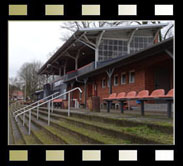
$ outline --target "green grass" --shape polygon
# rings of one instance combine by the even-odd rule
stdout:
[[[132,143],[128,140],[118,139],[114,137],[102,134],[92,130],[85,129],[81,127],[76,127],[76,126],[69,123],[68,123],[61,121],[57,121],[57,125],[58,124],[61,126],[63,126],[71,130],[72,131],[74,131],[80,133],[85,136],[89,137],[97,141],[101,142],[105,144],[129,144]],[[81,142],[80,144],[82,144]]]
[[[130,141],[121,139],[118,139],[114,137],[105,135],[92,130],[85,129],[81,127],[76,127],[76,126],[66,122],[62,121],[55,121],[51,123],[55,123],[60,126],[69,129],[72,133],[76,132],[80,134],[85,136],[86,137],[92,138],[92,139],[103,143],[104,144],[130,144]],[[49,126],[44,126],[45,129],[49,131],[55,136],[60,138],[65,142],[69,144],[90,144],[90,143],[85,141],[83,142],[82,138],[78,139],[79,138],[74,138],[74,136],[59,129],[51,125]],[[44,144],[50,144],[53,142],[47,142],[50,140],[45,138],[42,140]],[[43,136],[37,133],[33,133],[38,137],[40,137],[42,138]]]
[[[15,144],[18,145],[25,145],[24,141],[21,139],[19,139],[15,141]]]
[[[126,132],[134,134],[138,136],[139,136],[149,139],[159,142],[162,142],[164,144],[173,144],[173,133],[172,135],[168,134],[166,134],[162,133],[157,130],[151,129],[149,127],[145,126],[139,126],[137,127],[124,127],[122,130]]]
[[[60,142],[55,140],[55,139],[46,133],[45,132],[44,130],[40,130],[34,131],[32,129],[33,134],[43,143],[41,144],[60,144]]]
[[[56,136],[60,138],[65,142],[68,144],[80,144],[80,141],[76,139],[67,133],[65,132],[61,132],[63,131],[59,130],[52,126],[46,126],[44,127]]]
[[[35,139],[33,135],[25,135],[23,136],[26,142],[26,144],[41,144],[39,143],[35,140]]]
[[[110,124],[103,123],[99,122],[95,122],[83,120],[71,117],[68,119],[71,119],[85,123],[92,125],[99,126],[97,127],[102,127],[108,129],[109,129],[120,132],[129,133],[139,137],[145,138],[150,140],[157,141],[163,144],[172,144],[173,142],[173,132],[172,134],[168,134],[160,132],[159,130],[151,129],[145,125],[141,126],[133,127],[122,127]]]
[[[166,118],[168,117],[162,118],[161,116],[161,118],[157,116],[153,115],[155,116],[150,115],[146,115],[142,117],[141,115],[137,116],[132,116],[131,114],[131,116],[123,114],[122,115],[121,114],[117,120],[129,122],[129,123],[132,122],[136,123],[141,122],[139,123],[144,123],[144,125],[148,124],[149,125],[153,124],[158,125],[161,127],[161,126],[164,127],[173,127],[173,120],[171,119]],[[111,116],[112,117],[108,116],[104,116],[107,118],[114,120],[116,120],[115,118]],[[134,117],[132,120],[131,117]],[[99,115],[102,117],[105,117],[103,116]],[[123,118],[127,117],[126,118],[126,119]]]

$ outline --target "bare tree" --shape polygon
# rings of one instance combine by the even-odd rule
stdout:
[[[64,22],[60,27],[68,31],[68,33],[62,36],[61,39],[61,40],[66,41],[75,31],[85,28],[89,28],[106,27],[113,27],[121,25],[127,25],[131,23],[128,21],[70,21],[68,22]]]
[[[76,31],[83,28],[88,28],[105,27],[109,27],[122,26],[134,24],[144,25],[147,24],[159,24],[162,22],[160,21],[69,21],[71,22],[66,22],[61,25],[60,27],[68,31],[68,32],[61,37],[61,40],[65,41]],[[162,33],[162,30],[160,30],[159,35],[159,41],[161,41],[173,35],[172,30],[174,26],[174,24],[172,23],[169,24],[173,25],[169,27],[165,32],[166,33]]]
[[[21,90],[21,86],[19,80],[16,78],[12,78],[14,77],[10,78],[9,79],[9,95],[11,99],[12,97],[12,95],[14,91]]]
[[[21,82],[24,82],[24,87],[26,88],[25,90],[26,96],[30,96],[29,97],[37,90],[44,85],[46,77],[43,75],[39,75],[37,74],[42,64],[39,62],[33,62],[29,63],[24,63],[20,69],[18,73],[19,79],[20,77]]]
[[[167,26],[168,28],[167,27],[164,33],[163,33],[161,29],[159,32],[159,41],[161,41],[173,36],[173,32],[174,24],[173,22],[169,22],[169,25]],[[159,24],[162,22],[160,21],[132,21],[131,24],[135,22],[136,23],[140,25],[151,24]]]

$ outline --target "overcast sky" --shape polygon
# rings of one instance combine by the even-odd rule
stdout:
[[[10,21],[9,24],[9,77],[15,77],[17,73],[17,72],[20,68],[25,62],[40,61],[44,64],[48,59],[49,55],[47,55],[51,52],[52,52],[63,44],[63,41],[60,39],[65,30],[61,29],[60,26],[63,23],[60,21],[51,21],[53,22],[45,21]]]
[[[9,77],[14,77],[16,76],[18,71],[23,64],[27,62],[38,61],[44,63],[48,60],[49,56],[48,53],[52,52],[63,44],[63,41],[59,38],[66,33],[66,30],[61,29],[60,26],[63,22],[64,21],[9,21],[9,73]]]

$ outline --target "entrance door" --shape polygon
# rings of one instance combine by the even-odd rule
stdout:
[[[170,89],[170,74],[168,69],[164,68],[160,68],[156,70],[155,73],[155,89],[164,89],[166,94]]]

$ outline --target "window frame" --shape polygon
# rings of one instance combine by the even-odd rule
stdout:
[[[134,83],[135,83],[135,70],[131,70],[130,72],[129,70],[129,83]],[[134,78],[133,82],[131,80],[131,75],[132,77],[131,73],[134,73]]]
[[[115,74],[114,77],[113,84],[114,86],[118,86],[119,84],[119,78],[118,74]],[[117,85],[115,82],[115,77],[117,77]]]
[[[106,88],[106,78],[103,78],[102,81],[102,88]],[[104,81],[105,79],[105,86],[104,84],[103,80]]]
[[[127,73],[126,72],[122,72],[121,75],[121,85],[125,85],[127,82]],[[125,76],[125,82],[123,84],[122,80],[124,74]]]

